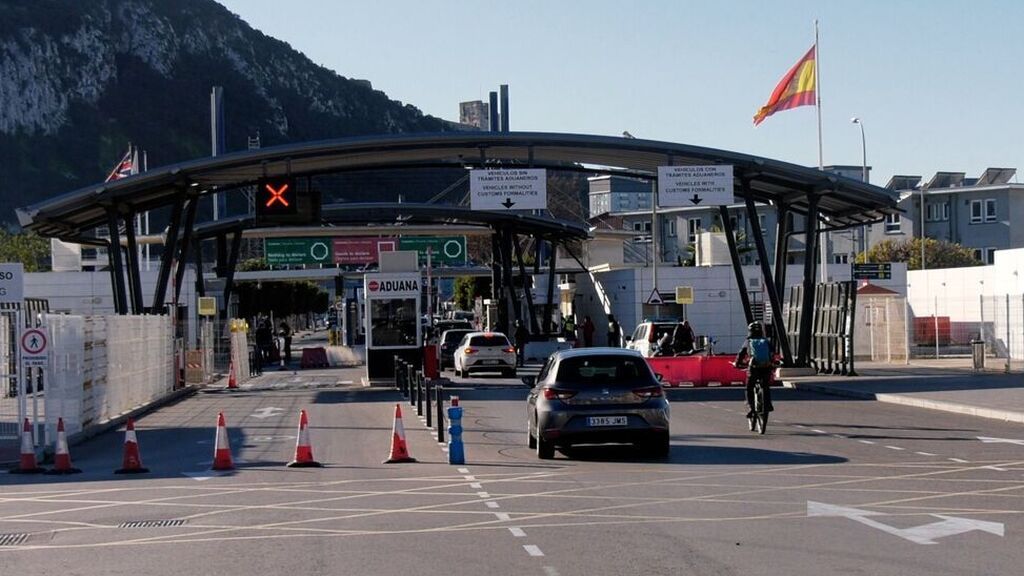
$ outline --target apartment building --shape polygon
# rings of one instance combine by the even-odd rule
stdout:
[[[920,237],[922,229],[925,237],[957,243],[973,250],[978,260],[986,264],[994,264],[996,250],[1024,247],[1024,199],[1024,184],[1016,183],[1016,168],[987,168],[979,178],[967,178],[965,172],[938,172],[926,183],[922,185],[922,176],[894,175],[886,186],[899,194],[899,207],[905,213],[891,216],[883,223],[870,226],[868,234],[869,245],[873,246],[881,241]],[[1011,227],[1011,222],[1019,222],[1017,228]]]

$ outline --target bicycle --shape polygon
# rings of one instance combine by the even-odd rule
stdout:
[[[765,401],[764,387],[769,385],[765,376],[761,375],[757,376],[751,375],[749,377],[754,378],[753,387],[753,414],[747,418],[751,431],[755,431],[759,434],[763,435],[766,431],[769,415],[769,411]]]

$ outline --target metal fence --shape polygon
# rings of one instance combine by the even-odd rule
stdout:
[[[911,300],[909,308],[909,322],[907,326],[907,337],[911,358],[966,358],[972,355],[972,342],[984,342],[986,368],[1000,368],[1006,371],[1024,371],[1024,294],[980,294],[958,298],[946,298],[933,296],[931,301]]]

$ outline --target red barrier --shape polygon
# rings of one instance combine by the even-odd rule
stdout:
[[[745,370],[736,368],[731,365],[737,357],[731,354],[707,356],[701,354],[690,356],[646,358],[654,373],[662,375],[662,384],[666,387],[707,387],[730,386],[745,386],[747,374]],[[774,373],[771,380],[774,382]]]
[[[319,347],[317,348],[305,348],[302,352],[301,363],[300,365],[302,369],[315,368],[325,368],[329,367],[329,364],[325,348]]]
[[[437,346],[429,344],[423,346],[423,368],[424,376],[429,379],[436,379],[440,377],[440,373],[438,363],[438,355]]]

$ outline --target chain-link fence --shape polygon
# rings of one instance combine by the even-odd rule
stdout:
[[[933,295],[930,300],[916,299],[909,306],[909,323],[906,329],[911,358],[971,358],[973,343],[984,342],[986,369],[1003,369],[1007,371],[1024,371],[1024,294],[1004,294],[990,295],[981,294],[959,297],[945,297]]]
[[[905,363],[909,360],[908,346],[907,300],[898,294],[879,296],[859,296],[854,330],[856,359],[887,363]]]

